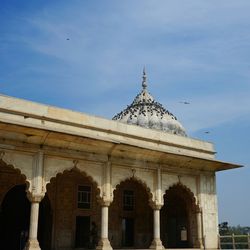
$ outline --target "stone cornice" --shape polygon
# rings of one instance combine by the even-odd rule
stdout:
[[[192,139],[125,124],[97,117],[35,103],[10,97],[0,96],[0,130],[3,140],[10,138],[4,137],[5,129],[11,129],[6,132],[13,132],[13,139],[20,138],[22,143],[30,142],[34,145],[45,147],[48,146],[60,145],[60,149],[68,149],[69,141],[71,144],[71,149],[76,149],[80,152],[89,151],[97,155],[106,155],[110,154],[112,163],[114,158],[119,159],[125,158],[119,162],[123,162],[129,159],[144,162],[149,161],[170,166],[178,166],[184,169],[192,169],[206,171],[216,171],[239,167],[238,165],[215,161],[213,145],[207,142]],[[19,137],[14,136],[19,133]],[[181,161],[182,166],[178,165]]]
[[[121,143],[125,143],[123,136],[131,139],[148,142],[149,143],[156,143],[158,146],[158,150],[162,150],[158,145],[176,147],[188,152],[202,152],[208,155],[206,157],[211,157],[215,154],[212,143],[206,142],[174,135],[153,130],[147,129],[110,120],[77,112],[44,105],[28,101],[0,95],[1,106],[0,107],[0,111],[3,115],[1,119],[2,121],[4,117],[10,122],[21,125],[51,130],[61,132],[63,131],[72,134],[78,133],[78,135],[87,133],[87,137],[109,141],[116,141]],[[137,141],[134,145],[138,145]],[[99,131],[98,135],[95,133]]]

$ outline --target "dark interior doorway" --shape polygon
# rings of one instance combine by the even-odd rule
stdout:
[[[78,248],[88,248],[92,247],[89,245],[91,244],[90,239],[90,216],[76,216],[76,224],[75,241],[75,247]]]
[[[39,214],[38,233],[38,239],[40,246],[42,250],[51,250],[52,229],[53,216],[49,198],[48,197],[47,193],[39,205]]]
[[[194,218],[192,208],[193,210],[193,198],[191,192],[189,192],[184,188],[180,185],[176,185],[169,189],[164,196],[164,205],[161,210],[161,236],[162,242],[165,248],[192,248],[193,246],[192,238],[193,232],[191,232],[191,222]]]
[[[22,249],[25,245],[27,238],[29,228],[30,212],[30,203],[26,195],[26,184],[22,185],[18,185],[9,190],[4,199],[1,206],[0,215],[0,248],[3,249],[14,250],[18,250]]]
[[[149,189],[137,180],[133,178],[122,181],[118,186],[117,184],[116,189],[114,192],[114,199],[109,209],[109,237],[111,244],[114,249],[128,248],[139,249],[148,249],[152,243],[153,235],[153,214],[152,209],[149,204],[149,200],[151,199]]]
[[[186,208],[186,205],[184,201],[178,197],[175,198],[175,199],[171,201],[171,205],[169,205],[167,209],[166,228],[168,238],[167,241],[167,246],[170,248],[183,248],[188,247],[188,241],[187,237],[184,237],[184,231],[187,231],[188,225],[188,220]]]
[[[133,247],[134,245],[134,218],[123,218],[122,221],[122,243],[123,247]]]

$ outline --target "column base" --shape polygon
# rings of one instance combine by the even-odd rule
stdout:
[[[202,239],[197,239],[194,245],[195,248],[204,249],[203,242],[202,244]]]
[[[25,250],[41,250],[39,243],[37,239],[29,239],[25,247]]]
[[[163,245],[162,246],[162,241],[159,239],[153,239],[152,243],[151,244],[150,249],[162,250],[165,249]]]
[[[100,239],[98,243],[98,246],[95,248],[98,250],[113,250],[113,249],[110,243],[109,239],[105,238],[101,239]]]

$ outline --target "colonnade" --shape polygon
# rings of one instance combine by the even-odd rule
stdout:
[[[35,158],[34,163],[33,180],[32,178],[31,192],[27,193],[28,198],[31,203],[29,237],[26,247],[26,250],[41,250],[39,245],[38,238],[39,205],[45,194],[43,187],[42,175],[43,169],[43,152],[39,151]],[[109,241],[108,236],[108,231],[109,207],[112,201],[112,192],[113,192],[111,184],[111,164],[108,160],[104,167],[104,173],[103,177],[104,183],[101,198],[101,233],[99,242],[97,248],[99,250],[112,250],[112,247]],[[153,210],[153,239],[149,249],[158,249],[156,250],[164,249],[161,239],[160,228],[160,210],[164,204],[162,192],[161,174],[161,170],[162,169],[158,168],[156,174],[156,187],[154,201],[151,201],[151,206]],[[203,248],[202,221],[202,217],[201,210],[197,209],[196,213],[197,229],[197,239],[195,243],[195,247]]]
[[[39,204],[44,196],[35,196],[28,193],[28,197],[31,203],[30,220],[29,234],[29,238],[26,246],[26,250],[40,250],[40,248],[37,236],[38,232],[39,212]],[[109,207],[110,203],[104,201],[101,205],[101,233],[99,242],[97,248],[99,250],[112,250],[112,248],[108,238],[108,219]],[[152,243],[150,247],[152,249],[164,249],[160,237],[160,210],[161,206],[155,206],[153,210],[154,216],[153,215],[154,221],[153,226],[154,226],[153,230],[154,232],[153,236],[154,236]]]
[[[37,238],[38,228],[39,208],[39,204],[44,196],[33,196],[29,194],[28,197],[31,203],[30,219],[29,238],[26,246],[26,250],[39,250],[41,249]],[[112,250],[112,247],[109,241],[108,236],[108,230],[109,210],[110,202],[102,202],[101,207],[101,233],[99,242],[97,248],[99,250]],[[151,244],[150,249],[158,249],[156,250],[164,249],[160,236],[160,213],[161,205],[152,205],[153,211],[153,239]],[[202,236],[201,209],[197,209],[196,213],[197,227],[197,240],[195,243],[195,247],[199,248],[203,248]]]

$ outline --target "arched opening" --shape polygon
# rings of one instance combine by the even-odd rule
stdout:
[[[152,209],[149,205],[149,201],[150,197],[149,191],[143,184],[132,178],[120,183],[114,192],[114,199],[111,205],[109,211],[109,236],[111,244],[113,248],[139,248],[144,249],[149,248],[153,237],[153,214]]]
[[[51,238],[52,246],[51,244],[51,249],[86,249],[95,248],[98,242],[98,236],[100,235],[101,221],[101,209],[97,199],[99,192],[97,185],[92,178],[74,168],[74,169],[59,174],[54,178],[51,181],[47,186],[47,192],[53,214],[50,218],[53,222]],[[48,214],[49,212],[47,207],[44,212]],[[44,237],[49,237],[45,235]]]
[[[28,235],[29,226],[30,210],[30,203],[26,195],[26,185],[25,184],[21,185],[17,185],[10,189],[5,196],[1,205],[0,222],[0,245],[2,249],[6,249],[17,250],[22,249],[25,245]]]
[[[196,218],[195,214],[196,210],[195,199],[193,193],[188,189],[180,184],[178,184],[173,186],[167,190],[164,196],[164,205],[161,210],[161,237],[164,247],[169,248],[193,248],[197,232],[196,231]]]
[[[22,175],[20,171],[16,169],[12,166],[8,165],[2,160],[0,160],[0,248],[3,249],[19,250],[21,245],[21,247],[25,245],[28,235],[30,215],[30,203],[26,195],[26,179],[24,175]]]

